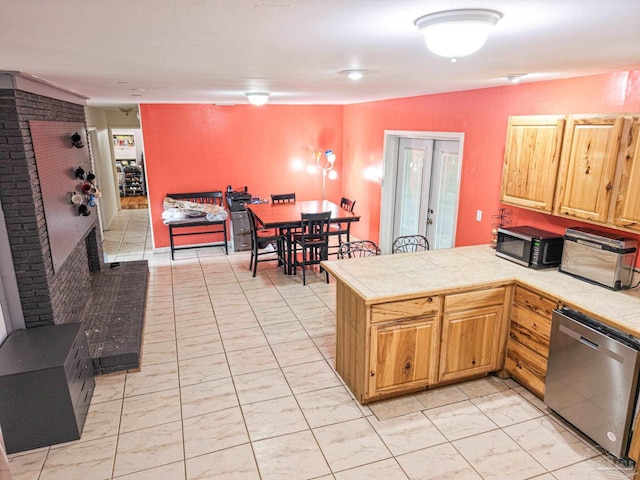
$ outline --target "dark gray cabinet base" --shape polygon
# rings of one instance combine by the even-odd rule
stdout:
[[[14,332],[5,341],[0,348],[0,423],[4,436],[7,454],[79,439],[84,425],[94,388],[93,368],[82,323],[38,327]]]
[[[232,231],[233,249],[234,252],[245,251],[251,250],[251,234],[248,213],[246,211],[231,211],[231,223]]]

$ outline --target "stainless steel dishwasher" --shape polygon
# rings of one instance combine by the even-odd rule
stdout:
[[[609,327],[579,312],[566,308],[553,311],[548,366],[545,387],[544,402],[554,411],[616,457],[623,458],[627,456],[637,403],[640,341],[636,338]]]

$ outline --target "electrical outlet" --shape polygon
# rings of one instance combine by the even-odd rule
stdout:
[[[482,220],[482,210],[477,210],[476,213],[476,221],[481,222]]]

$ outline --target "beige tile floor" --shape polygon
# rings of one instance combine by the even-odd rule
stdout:
[[[104,248],[109,261],[149,259],[150,277],[141,372],[99,376],[83,434],[79,441],[12,455],[10,459],[14,480],[193,480],[316,479],[320,480],[401,479],[624,479],[631,476],[597,452],[592,444],[549,412],[543,403],[513,381],[504,381],[493,376],[365,406],[358,405],[333,369],[335,350],[335,283],[326,284],[322,275],[313,275],[305,288],[299,278],[284,277],[273,265],[261,264],[257,278],[250,277],[247,253],[224,255],[218,247],[178,252],[176,261],[171,261],[168,253],[152,253],[147,210],[122,210],[105,236]]]

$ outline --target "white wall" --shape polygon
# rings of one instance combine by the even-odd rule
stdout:
[[[98,202],[103,225],[103,229],[108,230],[114,216],[120,207],[120,201],[117,184],[117,177],[115,167],[115,163],[112,157],[111,141],[106,111],[102,109],[91,107],[85,107],[86,122],[89,129],[95,128],[95,138],[97,138],[97,147],[93,152],[95,160],[96,177],[102,196]]]

